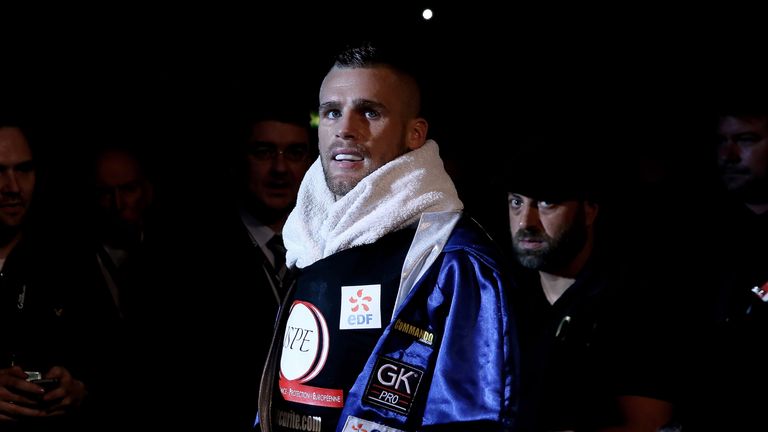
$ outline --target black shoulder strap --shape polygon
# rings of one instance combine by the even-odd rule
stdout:
[[[271,408],[275,384],[275,380],[278,373],[280,349],[282,348],[282,337],[288,316],[287,304],[295,289],[296,280],[292,279],[286,291],[285,297],[282,300],[277,319],[273,331],[273,335],[268,354],[262,374],[260,383],[258,407],[261,432],[270,432],[272,424],[271,415]]]

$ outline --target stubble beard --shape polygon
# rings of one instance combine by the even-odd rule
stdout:
[[[337,196],[344,196],[352,190],[358,184],[360,180],[349,179],[339,180],[335,180],[329,176],[327,171],[325,177],[327,186],[332,193]]]
[[[352,190],[366,177],[372,173],[375,169],[367,168],[361,172],[359,176],[351,178],[349,177],[334,178],[330,172],[329,166],[332,160],[331,155],[331,151],[336,147],[331,147],[323,156],[321,160],[326,184],[329,190],[338,197],[344,196]],[[363,161],[369,160],[370,156],[366,149],[356,146],[355,150],[363,156]]]
[[[549,272],[554,272],[566,266],[580,253],[587,241],[587,229],[584,223],[585,215],[582,210],[567,229],[555,239],[538,230],[520,230],[514,236],[513,247],[517,260],[523,267],[534,270]],[[545,246],[538,250],[526,250],[519,247],[519,243],[524,237],[537,239],[545,242]]]

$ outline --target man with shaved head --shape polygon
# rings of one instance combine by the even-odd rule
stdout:
[[[283,228],[288,264],[299,273],[279,314],[276,332],[262,380],[258,415],[262,430],[286,431],[297,430],[337,431],[382,430],[506,430],[512,427],[516,403],[516,345],[506,304],[497,250],[477,224],[462,216],[463,206],[439,156],[437,143],[427,138],[428,125],[421,113],[421,92],[414,72],[385,48],[367,44],[346,50],[339,55],[320,87],[319,157],[303,178],[296,206]]]

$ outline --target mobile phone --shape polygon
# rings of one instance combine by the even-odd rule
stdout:
[[[51,378],[47,379],[43,378],[41,379],[37,379],[29,380],[29,382],[36,384],[43,388],[47,392],[52,390],[59,386],[59,379],[55,378]]]
[[[59,386],[59,378],[42,378],[42,374],[34,371],[24,371],[28,376],[26,380],[43,388],[46,393]],[[31,393],[26,391],[14,390],[17,393],[33,401],[33,405],[28,404],[24,404],[24,406],[28,406],[36,408],[47,407],[54,401],[43,401],[43,394],[37,393]]]
[[[43,378],[43,374],[38,371],[24,371],[27,375],[27,381],[38,385],[43,388],[47,392],[59,386],[59,378]]]
[[[41,372],[37,371],[24,371],[24,372],[27,376],[26,380],[28,381],[39,380],[43,378],[43,376]]]

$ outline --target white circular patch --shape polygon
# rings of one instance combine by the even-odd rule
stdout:
[[[285,379],[304,383],[315,377],[323,368],[327,359],[329,347],[329,337],[327,325],[325,319],[319,310],[312,304],[302,301],[297,301],[291,306],[284,336],[280,367],[281,374]]]

